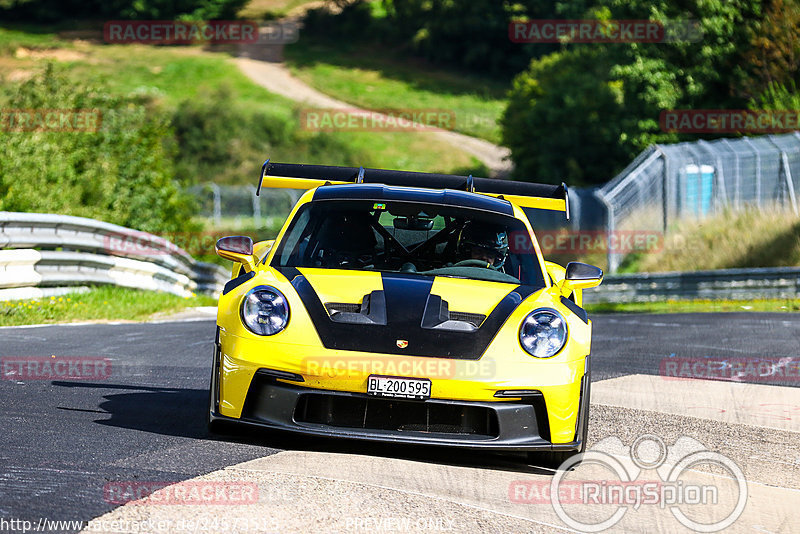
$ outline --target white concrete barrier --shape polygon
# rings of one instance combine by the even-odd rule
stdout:
[[[48,214],[0,212],[0,276],[0,300],[24,299],[62,293],[72,287],[103,284],[168,292],[181,296],[188,296],[195,292],[218,293],[228,278],[228,271],[220,266],[196,261],[190,254],[164,238],[116,225],[81,217]],[[130,242],[136,242],[134,247],[124,245]]]

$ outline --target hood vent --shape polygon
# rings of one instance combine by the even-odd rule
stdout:
[[[331,320],[338,323],[387,325],[387,321],[385,295],[383,291],[377,290],[363,297],[362,304],[356,303],[344,303],[330,302],[325,304],[325,308]],[[483,314],[464,312],[449,311],[449,303],[436,295],[430,294],[421,321],[422,328],[469,332],[476,331],[487,317]]]
[[[325,306],[331,320],[338,323],[361,324],[386,325],[387,321],[385,296],[383,291],[377,290],[369,294],[364,296],[361,304],[355,303],[326,303]]]
[[[481,327],[480,326],[486,318],[486,316],[482,314],[464,312],[450,311],[449,314],[449,319],[452,321],[466,322],[471,324],[477,328]]]
[[[449,311],[449,303],[437,295],[431,294],[428,299],[422,320],[421,327],[425,329],[432,329],[453,331],[472,332],[478,329],[485,318],[485,315],[470,313]]]
[[[325,307],[329,315],[332,316],[339,313],[360,313],[361,308],[361,304],[355,303],[326,303]]]

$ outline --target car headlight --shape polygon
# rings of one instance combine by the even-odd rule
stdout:
[[[289,319],[289,308],[287,299],[279,290],[268,286],[259,286],[249,291],[243,300],[241,307],[241,316],[244,324],[254,334],[266,336],[277,334],[285,328]]]
[[[563,347],[567,339],[567,325],[565,319],[557,311],[548,309],[540,309],[530,313],[522,323],[519,333],[520,342],[523,348],[531,355],[538,358],[549,358],[558,353]]]

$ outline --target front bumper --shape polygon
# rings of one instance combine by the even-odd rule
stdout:
[[[416,401],[380,398],[357,393],[317,389],[292,385],[260,371],[255,376],[247,394],[247,399],[240,419],[224,416],[218,412],[216,401],[212,403],[210,417],[212,421],[228,421],[240,424],[313,436],[504,451],[528,451],[579,450],[581,442],[551,444],[544,396],[534,395],[511,401],[484,402],[435,399]]]

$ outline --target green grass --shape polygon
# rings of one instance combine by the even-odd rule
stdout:
[[[89,83],[115,94],[149,94],[166,113],[176,108],[181,101],[192,99],[226,84],[234,91],[238,103],[249,109],[287,118],[299,129],[297,114],[299,105],[290,100],[271,93],[253,82],[239,70],[226,50],[213,51],[197,46],[162,47],[139,45],[108,45],[62,40],[54,33],[33,34],[16,29],[0,28],[0,77],[19,70],[40,70],[49,59],[16,58],[14,53],[19,46],[28,46],[38,49],[67,49],[82,54],[83,58],[57,62],[59,67],[76,82]],[[477,159],[430,134],[407,132],[336,132],[337,137],[359,156],[359,164],[368,167],[383,167],[430,172],[486,174],[486,169]],[[309,163],[330,163],[328,154],[298,154],[290,145],[276,148],[268,154],[259,154],[254,164],[256,171],[265,157],[278,161]],[[249,168],[242,170],[240,180],[227,183],[253,183],[253,174]]]
[[[70,68],[70,75],[104,85],[113,91],[126,94],[138,92],[156,95],[168,106],[175,106],[183,100],[197,97],[201,92],[223,85],[229,85],[236,94],[238,103],[255,111],[259,110],[293,119],[299,127],[294,115],[298,105],[287,99],[269,92],[254,83],[241,72],[226,54],[205,52],[195,47],[165,48],[167,47],[127,46],[100,46],[91,54],[95,61],[76,63]],[[444,142],[425,135],[406,132],[337,132],[337,136],[357,154],[363,154],[365,167],[384,167],[419,171],[485,174],[486,169],[478,160]],[[276,161],[298,161],[291,147],[277,147],[271,153],[262,155]],[[242,176],[241,183],[252,183],[254,177],[250,173]],[[311,159],[301,163],[328,163],[328,160],[315,160]]]
[[[238,103],[250,109],[264,111],[270,114],[289,118],[300,127],[294,115],[298,105],[287,99],[271,93],[249,80],[229,58],[228,54],[204,52],[195,48],[158,48],[142,46],[105,46],[97,49],[92,56],[100,61],[75,63],[70,70],[70,75],[104,85],[113,91],[121,93],[145,93],[158,96],[167,106],[175,106],[183,100],[197,97],[200,92],[226,84],[235,91]],[[337,136],[357,154],[364,154],[363,166],[422,171],[485,174],[485,168],[478,160],[444,142],[425,135],[403,132],[337,132]],[[298,161],[292,147],[278,147],[258,158],[258,168],[262,159],[268,157],[275,161]],[[315,160],[313,155],[300,163],[329,163],[323,153],[322,159]],[[239,183],[253,183],[253,173],[244,173]]]
[[[157,313],[167,313],[176,312],[188,307],[205,306],[215,306],[217,301],[213,297],[201,295],[185,298],[165,293],[122,288],[113,286],[102,286],[83,293],[72,293],[57,297],[38,299],[0,302],[0,326],[11,326],[32,324],[61,323],[95,320],[145,320]]]
[[[296,76],[321,92],[359,107],[378,110],[387,109],[427,109],[446,110],[454,114],[456,131],[498,143],[500,139],[499,119],[506,105],[507,82],[463,73],[445,71],[431,66],[422,61],[405,58],[385,49],[343,42],[320,42],[306,36],[285,49],[286,62]]]
[[[584,307],[591,313],[696,313],[719,312],[800,312],[800,300],[778,299],[766,299],[768,300],[730,301],[696,300],[682,301],[676,301],[672,300],[659,302],[627,303],[606,303],[588,304]]]
[[[43,30],[33,26],[21,26],[14,29],[2,29],[0,32],[0,54],[13,54],[20,47],[42,49],[46,49],[60,47],[71,47],[71,43],[66,43],[58,39],[55,31]]]
[[[235,92],[239,101],[255,109],[265,110],[288,118],[292,116],[294,103],[282,97],[272,94],[255,84],[241,72],[226,53],[207,52],[196,46],[159,47],[140,45],[105,45],[90,47],[87,61],[73,63],[68,70],[70,76],[105,88],[113,93],[122,94],[140,93],[154,96],[164,105],[173,108],[183,101],[194,98],[210,89],[226,85]]]
[[[647,230],[647,222],[637,223],[635,214],[622,231],[633,230],[658,236],[657,246],[651,250],[628,254],[623,258],[618,270],[619,274],[646,272],[690,272],[694,271],[745,268],[800,266],[800,217],[784,206],[774,205],[761,209],[751,208],[740,211],[725,211],[704,219],[687,219],[671,225],[666,235],[662,237],[660,230]],[[564,266],[570,261],[583,261],[607,270],[607,256],[603,251],[587,254],[546,254],[546,258]],[[641,220],[646,221],[648,217],[642,214]]]
[[[727,212],[702,220],[687,220],[671,228],[664,240],[664,246],[654,253],[640,254],[625,259],[625,272],[651,272],[708,270],[738,268],[796,266],[800,265],[800,218],[779,205],[760,210],[754,209],[738,212]]]

